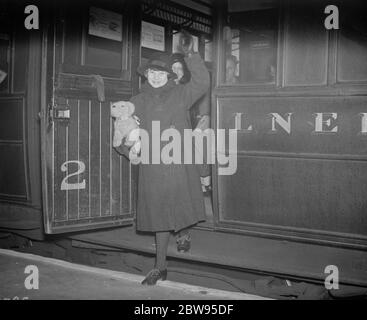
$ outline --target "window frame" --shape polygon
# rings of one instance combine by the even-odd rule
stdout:
[[[229,26],[228,23],[227,4],[223,4],[217,8],[216,22],[215,26],[217,59],[216,65],[217,69],[215,90],[219,93],[228,94],[238,94],[240,90],[242,95],[260,94],[260,93],[273,95],[277,94],[286,95],[295,95],[302,94],[311,95],[360,94],[366,94],[367,88],[367,81],[362,80],[356,81],[338,81],[337,76],[338,51],[339,47],[340,35],[341,30],[327,30],[327,37],[328,41],[327,45],[326,62],[326,83],[323,85],[305,85],[285,86],[284,79],[285,39],[288,26],[289,9],[292,4],[292,0],[279,0],[278,4],[279,12],[278,20],[277,51],[277,63],[275,84],[238,83],[234,84],[229,84],[225,82],[225,59],[226,55],[224,43],[224,28]]]
[[[82,17],[82,28],[78,32],[79,41],[78,42],[79,46],[77,49],[77,63],[66,62],[64,54],[66,43],[67,32],[65,26],[68,21],[66,17],[67,13],[64,9],[60,14],[60,18],[61,24],[60,29],[55,31],[60,35],[56,39],[56,45],[62,48],[61,58],[59,68],[59,73],[84,75],[97,74],[102,76],[105,78],[111,78],[115,80],[131,81],[131,52],[132,42],[131,30],[128,17],[123,13],[127,12],[121,8],[116,8],[108,6],[108,3],[97,2],[85,3],[80,10],[83,10]],[[108,68],[89,65],[85,64],[89,23],[89,7],[96,7],[101,9],[115,12],[122,15],[122,28],[121,69]],[[116,40],[103,39],[107,41],[114,41]]]

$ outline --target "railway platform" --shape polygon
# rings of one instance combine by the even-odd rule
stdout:
[[[59,260],[10,250],[0,249],[0,300],[18,299],[37,300],[152,300],[263,300],[268,298],[250,294],[232,292],[185,284],[167,280],[163,282],[158,282],[156,286],[149,287],[140,285],[144,277],[124,272],[115,271],[81,265]]]

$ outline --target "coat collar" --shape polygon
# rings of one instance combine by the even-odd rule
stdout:
[[[163,86],[159,88],[154,88],[146,81],[142,86],[141,92],[146,93],[153,96],[161,96],[165,94],[171,90],[176,86],[175,82],[171,79],[169,79],[167,83]]]

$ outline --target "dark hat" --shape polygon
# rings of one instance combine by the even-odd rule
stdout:
[[[158,53],[153,55],[152,56],[147,62],[139,66],[137,70],[140,75],[144,76],[145,70],[150,69],[164,71],[168,72],[168,76],[171,77],[176,77],[171,68],[171,61],[169,56],[165,54],[162,53]]]

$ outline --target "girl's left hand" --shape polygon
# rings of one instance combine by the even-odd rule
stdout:
[[[188,56],[193,53],[193,38],[191,34],[185,30],[182,30],[180,35],[178,48],[179,52],[181,52],[186,56]]]

